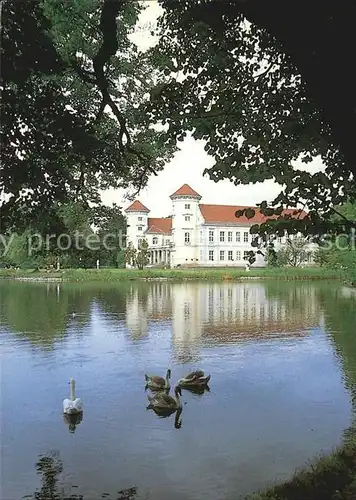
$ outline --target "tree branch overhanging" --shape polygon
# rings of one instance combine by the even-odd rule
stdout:
[[[127,3],[127,0],[104,0],[101,12],[99,28],[103,39],[102,43],[97,53],[92,59],[94,71],[93,73],[83,70],[75,60],[71,62],[72,66],[75,70],[80,78],[87,83],[92,84],[97,86],[102,95],[102,99],[95,119],[95,123],[101,120],[106,106],[109,106],[112,112],[120,124],[119,142],[122,153],[128,153],[135,156],[146,165],[142,177],[143,177],[149,172],[157,176],[156,170],[149,164],[149,158],[142,152],[133,147],[131,138],[124,115],[121,112],[111,96],[109,91],[110,83],[105,73],[105,66],[109,64],[111,57],[115,55],[118,49],[117,30],[117,17]],[[142,185],[139,181],[139,189],[142,190]]]

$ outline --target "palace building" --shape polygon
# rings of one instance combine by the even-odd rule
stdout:
[[[236,211],[247,207],[239,206],[201,203],[201,197],[190,185],[185,184],[170,196],[172,203],[172,212],[168,217],[154,218],[149,217],[150,210],[137,199],[125,210],[127,218],[127,243],[131,242],[135,248],[139,248],[140,242],[144,239],[148,240],[150,257],[150,266],[159,265],[166,265],[172,267],[183,266],[224,267],[244,267],[248,256],[248,252],[255,249],[251,244],[255,235],[250,234],[251,225],[263,223],[267,219],[256,206],[256,214],[251,220],[244,216],[239,218],[235,216]],[[257,255],[253,267],[266,267],[266,262],[263,256]],[[285,238],[281,236],[276,244],[281,245],[285,244]],[[294,214],[295,209],[286,209],[284,213]],[[305,211],[298,216],[306,216]]]

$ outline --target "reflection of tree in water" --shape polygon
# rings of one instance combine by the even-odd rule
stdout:
[[[129,285],[123,284],[117,286],[101,284],[73,284],[39,283],[7,282],[1,285],[0,302],[0,308],[4,323],[15,334],[27,339],[34,345],[47,348],[53,348],[56,342],[66,336],[68,327],[79,328],[89,324],[92,304],[95,300],[102,310],[121,319],[124,317],[126,309],[126,293]]]
[[[95,298],[103,312],[108,313],[116,317],[117,319],[122,320],[125,314],[126,308],[126,294],[128,293],[130,285],[122,283],[115,287],[103,287],[97,288],[95,294]]]
[[[353,410],[356,417],[356,337],[355,333],[356,315],[356,295],[346,294],[346,289],[339,286],[331,287],[329,283],[287,283],[276,282],[272,283],[266,283],[266,292],[269,297],[275,297],[286,303],[292,308],[298,307],[301,311],[306,307],[306,303],[312,299],[317,302],[317,307],[323,312],[325,324],[324,328],[330,336],[335,346],[335,351],[342,361],[346,387],[350,391],[353,404]]]
[[[277,299],[281,303],[286,305],[287,309],[295,314],[301,313],[310,315],[313,310],[313,306],[317,297],[317,291],[320,287],[325,288],[325,285],[321,285],[316,283],[307,282],[287,281],[288,282],[280,281],[271,282],[265,281],[265,289],[267,300]]]
[[[1,287],[0,300],[0,306],[4,322],[14,333],[27,339],[35,345],[47,348],[53,348],[55,342],[65,336],[70,321],[75,321],[75,325],[88,323],[90,316],[90,305],[93,293],[88,293],[76,287],[53,283],[28,283],[7,283]],[[74,319],[71,315],[74,311],[76,314]]]
[[[42,476],[41,481],[42,484],[40,490],[31,495],[27,495],[22,498],[25,498],[35,500],[85,500],[84,495],[73,493],[65,493],[59,491],[58,484],[60,476],[63,471],[63,461],[59,458],[58,453],[53,452],[41,456],[36,464],[37,473]],[[134,500],[137,496],[137,487],[133,487],[118,491],[114,496],[107,493],[103,493],[99,496],[103,498],[119,500]],[[78,487],[72,485],[72,489]]]
[[[6,286],[1,287],[1,299],[0,305],[2,314],[4,321],[14,333],[19,334],[29,340],[34,344],[49,347],[53,347],[54,342],[64,336],[68,319],[68,297],[64,295],[58,301],[56,284],[47,285],[42,283],[38,284],[32,283],[6,283]]]
[[[325,329],[329,334],[334,344],[336,353],[341,357],[345,380],[345,384],[351,395],[355,424],[356,422],[356,337],[355,333],[356,315],[356,297],[351,297],[345,296],[342,288],[337,288],[333,289],[319,289],[319,297],[320,303],[325,312]]]

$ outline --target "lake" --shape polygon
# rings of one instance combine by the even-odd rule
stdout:
[[[157,282],[110,284],[70,284],[13,282],[2,280],[0,286],[2,365],[1,379],[2,425],[2,499],[38,498],[83,498],[87,500],[123,498],[133,500],[233,500],[288,477],[321,452],[327,453],[341,443],[348,428],[353,424],[356,381],[356,292],[334,282],[277,282],[273,281],[181,283]],[[181,426],[176,425],[175,414],[163,419],[147,408],[144,373],[165,376],[168,367],[172,372],[171,385],[191,370],[202,369],[211,376],[208,390],[201,395],[182,390]],[[84,409],[82,422],[72,423],[63,420],[62,402],[69,394],[69,377],[75,377],[77,396],[83,399]],[[63,496],[49,496],[53,489]]]

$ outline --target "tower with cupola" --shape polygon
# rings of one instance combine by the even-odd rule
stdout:
[[[135,200],[125,211],[127,219],[126,245],[131,242],[136,249],[139,247],[139,243],[141,239],[145,238],[145,233],[148,227],[148,215],[150,210],[142,204],[139,200]]]
[[[172,268],[178,265],[199,265],[200,249],[200,229],[202,220],[202,216],[200,211],[199,204],[201,197],[197,192],[185,183],[184,185],[171,195],[170,198],[172,201],[172,237],[174,244],[171,261]]]

